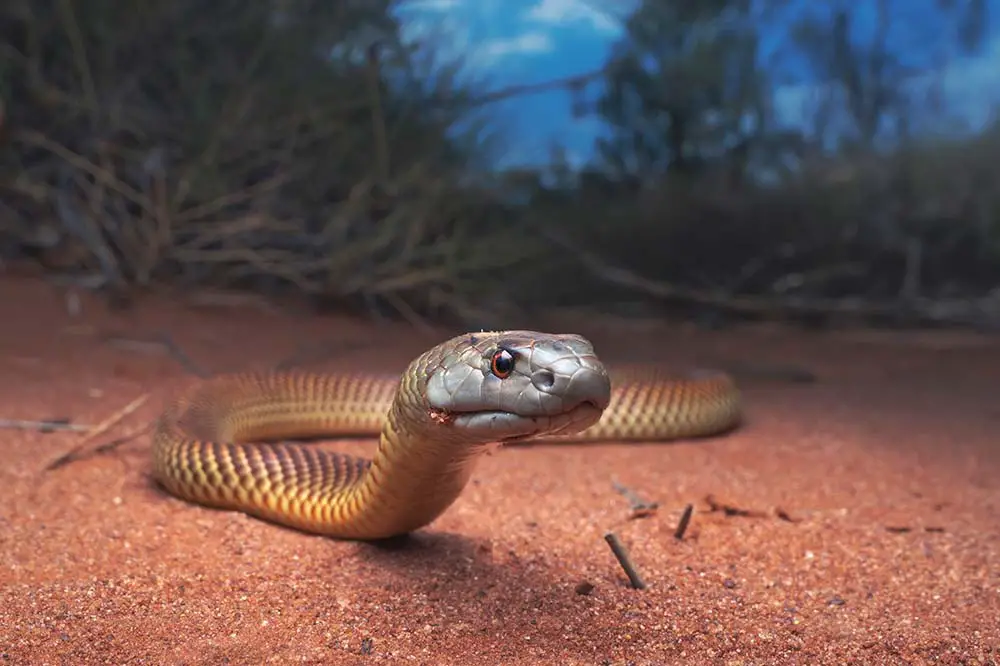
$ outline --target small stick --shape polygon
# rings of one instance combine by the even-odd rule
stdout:
[[[634,566],[624,546],[613,532],[607,532],[604,537],[620,565],[628,577],[631,587],[641,590],[646,589],[646,585]]]
[[[612,481],[612,485],[615,490],[625,497],[630,506],[631,514],[631,518],[637,518],[646,517],[653,514],[658,509],[658,502],[647,502],[640,497],[632,490],[616,481]]]
[[[100,454],[107,453],[125,444],[135,440],[138,437],[151,431],[156,422],[150,421],[142,427],[132,432],[100,445],[94,448],[94,454]]]
[[[130,433],[95,447],[90,453],[96,456],[110,452],[125,444],[135,440],[135,439],[151,430],[155,422],[150,422],[144,426]],[[82,459],[86,456],[76,454],[79,450],[78,448],[62,456],[46,466],[46,471],[50,471],[77,461]]]
[[[693,504],[688,503],[686,506],[682,514],[674,535],[676,539],[681,540],[686,532],[690,522],[693,512]]]
[[[766,512],[755,510],[741,508],[731,504],[727,504],[719,501],[711,494],[705,497],[705,501],[709,506],[709,510],[712,512],[722,511],[726,517],[734,516],[758,518],[763,518],[769,516]]]
[[[381,295],[410,325],[419,330],[424,334],[430,335],[434,335],[435,331],[434,327],[425,319],[416,312],[406,301],[396,294],[392,292],[387,292]]]
[[[167,332],[161,332],[157,337],[167,349],[170,356],[180,365],[190,373],[200,378],[206,378],[211,374],[202,369],[188,356]]]
[[[34,430],[40,432],[63,431],[86,432],[92,429],[92,426],[87,425],[73,424],[66,419],[25,420],[13,419],[0,419],[0,429]]]
[[[146,392],[118,410],[90,429],[81,441],[50,464],[46,466],[47,471],[60,467],[77,458],[80,451],[90,442],[107,431],[146,402],[151,395]]]
[[[167,333],[162,332],[151,339],[146,339],[117,336],[111,336],[106,339],[107,343],[125,350],[142,353],[147,353],[151,351],[160,350],[180,365],[183,369],[200,378],[206,378],[209,374],[200,368],[174,341]]]
[[[103,434],[127,416],[132,413],[148,400],[151,394],[147,392],[136,398],[122,408],[110,415],[91,429],[79,444],[80,446],[91,441],[97,437]]]

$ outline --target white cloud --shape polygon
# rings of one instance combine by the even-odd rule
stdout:
[[[461,60],[469,71],[488,69],[500,58],[518,54],[529,54],[550,48],[541,42],[535,31],[517,36],[524,30],[513,29],[508,19],[518,20],[518,11],[511,12],[508,4],[502,0],[405,0],[397,8],[404,39],[424,45],[445,61]]]
[[[608,10],[602,10],[598,8],[599,0],[542,0],[526,13],[526,20],[557,26],[582,23],[588,25],[591,29],[603,33],[618,33],[621,29],[621,25],[610,9],[610,3]]]
[[[550,35],[537,31],[533,31],[514,37],[487,41],[477,49],[479,56],[494,60],[504,57],[552,51],[553,45]]]

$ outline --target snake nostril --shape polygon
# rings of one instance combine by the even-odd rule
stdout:
[[[532,382],[535,387],[542,390],[548,390],[552,388],[555,383],[555,376],[553,372],[548,370],[538,370],[532,374]]]

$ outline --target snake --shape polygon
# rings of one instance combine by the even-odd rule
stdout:
[[[588,339],[579,334],[510,330],[464,333],[436,345],[415,357],[401,374],[368,372],[252,371],[217,375],[200,381],[168,401],[155,422],[152,435],[153,479],[171,495],[204,507],[241,512],[286,527],[339,539],[374,541],[404,535],[427,527],[450,507],[470,481],[477,459],[498,447],[522,442],[657,441],[706,437],[733,429],[741,422],[741,398],[733,377],[723,371],[701,371],[675,376],[650,366],[606,367]],[[378,436],[378,445],[371,458],[326,450],[308,439]]]

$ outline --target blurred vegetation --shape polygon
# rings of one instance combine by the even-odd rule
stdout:
[[[531,85],[498,92],[470,82],[464,62],[443,59],[432,38],[404,39],[396,1],[322,3],[306,0],[211,5],[157,0],[134,6],[111,0],[14,0],[0,9],[0,263],[37,262],[55,278],[126,296],[156,285],[247,289],[273,296],[295,293],[327,306],[373,309],[409,318],[458,318],[470,326],[489,326],[507,313],[576,305],[606,310],[637,302],[643,311],[692,313],[710,323],[721,316],[804,317],[808,322],[855,314],[881,321],[1000,324],[1000,122],[965,128],[943,101],[947,66],[984,50],[989,0],[872,0],[867,3],[644,0],[622,20],[625,30],[600,72],[542,86],[567,89],[581,121],[600,120],[607,128],[583,165],[557,153],[541,167],[499,168],[503,147],[518,140],[499,132],[489,102],[534,91]],[[783,125],[780,112],[799,100],[802,122]]]

